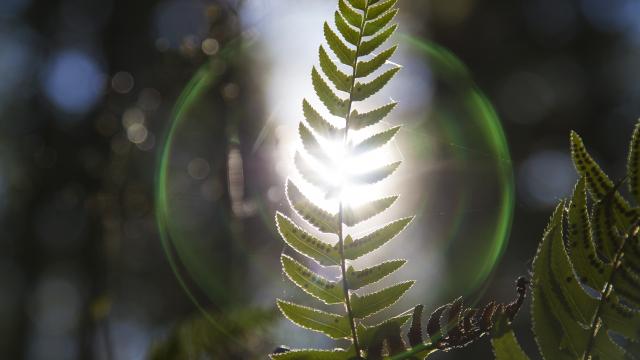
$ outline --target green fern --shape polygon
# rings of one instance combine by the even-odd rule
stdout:
[[[402,282],[375,292],[357,294],[357,290],[381,280],[405,265],[406,260],[393,260],[365,269],[355,269],[346,262],[362,257],[384,245],[398,235],[412,221],[410,217],[391,222],[356,240],[346,234],[345,226],[352,227],[383,212],[396,201],[397,196],[382,198],[354,207],[343,205],[340,199],[338,214],[329,213],[311,201],[292,180],[288,180],[286,192],[289,202],[296,213],[318,231],[334,235],[337,241],[329,243],[304,230],[291,219],[280,213],[275,214],[278,230],[286,243],[300,254],[324,267],[339,267],[341,275],[337,281],[328,279],[316,273],[303,263],[285,254],[281,255],[282,269],[289,279],[309,295],[328,305],[340,305],[346,310],[342,313],[327,312],[281,300],[276,303],[284,315],[298,326],[322,333],[333,339],[348,339],[352,345],[346,350],[323,351],[319,350],[302,350],[270,355],[275,359],[344,359],[363,356],[376,326],[365,326],[362,321],[396,303],[415,282],[411,281]],[[307,160],[307,156],[330,167],[332,160],[321,145],[324,140],[340,140],[350,156],[356,156],[378,149],[392,140],[399,131],[398,126],[376,134],[356,144],[352,144],[350,134],[354,131],[379,123],[395,106],[394,102],[372,111],[360,114],[355,108],[355,103],[366,99],[380,91],[394,76],[400,68],[394,65],[387,71],[380,71],[398,47],[393,46],[376,54],[372,54],[396,31],[397,25],[390,23],[397,13],[396,0],[377,1],[371,0],[340,0],[334,18],[335,30],[325,21],[324,28],[325,39],[334,59],[322,44],[319,48],[319,68],[313,67],[311,74],[312,83],[319,99],[330,114],[343,119],[343,127],[335,127],[305,99],[303,103],[303,111],[306,121],[298,124],[305,155],[299,151],[295,157],[295,165],[302,178],[331,197],[341,193],[340,185],[333,184]],[[350,177],[351,184],[371,184],[387,179],[401,164],[383,164],[367,173]],[[403,314],[384,323],[404,324],[411,315]],[[378,72],[372,80],[363,80]],[[342,67],[349,68],[349,73],[341,71]]]
[[[426,328],[426,340],[423,335],[421,317],[422,309],[421,305],[416,306],[413,311],[411,325],[407,334],[408,346],[404,340],[400,328],[401,324],[395,323],[382,324],[376,331],[371,339],[367,352],[368,360],[387,359],[393,360],[412,359],[423,359],[438,351],[446,351],[467,346],[490,333],[494,334],[494,345],[498,344],[499,348],[511,341],[500,334],[505,333],[524,302],[528,282],[522,277],[516,282],[517,298],[509,304],[503,304],[492,301],[480,309],[470,308],[465,308],[461,298],[438,308],[430,314]],[[503,359],[512,359],[511,356]]]
[[[571,133],[571,140],[573,161],[580,175],[570,203],[562,202],[558,207],[540,246],[534,265],[534,300],[532,314],[539,347],[544,357],[548,359],[627,359],[635,357],[611,339],[611,331],[631,340],[640,340],[640,255],[638,244],[639,217],[637,209],[632,209],[613,183],[589,155],[581,139],[576,133]],[[629,159],[630,190],[633,194],[638,167],[637,142],[640,127],[635,129]],[[588,294],[584,287],[593,289],[600,294],[596,299]],[[587,188],[593,202],[590,212],[587,200]],[[550,329],[563,332],[554,336]]]
[[[630,205],[618,191],[618,186],[612,182],[588,153],[580,137],[573,131],[571,137],[572,158],[580,177],[570,201],[561,201],[554,213],[546,230],[533,263],[533,296],[532,311],[533,329],[539,349],[544,359],[605,359],[609,360],[626,359],[640,359],[640,237],[640,210]],[[640,166],[640,123],[638,123],[632,138],[628,163],[628,177],[629,190],[636,204],[640,203],[638,182]],[[502,342],[493,341],[496,354],[517,351],[523,355],[511,332]],[[498,360],[511,358],[497,356]]]
[[[386,244],[406,228],[414,217],[401,218],[380,227],[357,239],[346,233],[347,229],[379,215],[395,203],[397,195],[372,200],[357,206],[345,205],[338,196],[338,213],[328,212],[309,199],[297,184],[288,179],[286,189],[288,201],[295,212],[317,231],[335,236],[336,240],[330,243],[307,231],[283,214],[276,213],[276,223],[282,239],[300,255],[322,267],[338,267],[341,275],[337,280],[329,279],[315,272],[304,263],[286,254],[281,255],[282,269],[289,279],[307,294],[326,305],[343,307],[343,312],[330,312],[282,300],[277,301],[279,309],[287,318],[300,327],[322,333],[332,339],[350,341],[350,346],[345,349],[322,350],[314,349],[292,350],[281,346],[271,355],[272,359],[338,360],[343,359],[412,359],[425,358],[436,351],[463,347],[489,333],[500,317],[508,324],[521,306],[526,291],[523,279],[518,282],[518,298],[511,304],[490,303],[481,310],[464,308],[460,299],[439,308],[431,314],[426,328],[428,339],[422,336],[422,305],[372,326],[364,324],[367,318],[388,308],[399,300],[413,285],[414,281],[401,282],[377,291],[360,293],[361,288],[382,280],[404,265],[407,260],[392,260],[364,269],[356,269],[347,262],[363,257]],[[355,144],[350,140],[353,132],[380,123],[396,106],[395,101],[361,114],[353,105],[376,94],[393,78],[400,68],[387,62],[397,49],[396,45],[374,54],[396,30],[397,25],[391,23],[398,11],[395,7],[397,0],[339,0],[334,17],[335,31],[326,21],[323,28],[326,42],[335,60],[323,44],[319,48],[319,68],[313,67],[311,74],[312,84],[319,99],[329,114],[342,119],[343,126],[337,127],[325,118],[305,98],[302,103],[305,120],[298,127],[303,149],[295,154],[294,161],[297,170],[307,183],[322,191],[330,199],[343,192],[342,184],[335,184],[307,159],[332,168],[332,158],[322,145],[326,141],[341,142],[346,156],[358,156],[383,147],[398,134],[400,126],[385,129]],[[369,185],[386,179],[396,171],[401,162],[380,165],[364,174],[349,175],[348,182],[353,185]],[[404,340],[401,327],[411,319],[411,325],[407,335],[408,345]],[[391,69],[380,71],[384,64],[389,64]],[[349,72],[341,71],[346,66]]]

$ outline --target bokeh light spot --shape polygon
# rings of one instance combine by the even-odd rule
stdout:
[[[104,85],[104,74],[94,58],[83,52],[71,49],[58,52],[51,58],[44,74],[43,85],[45,94],[51,103],[63,111],[68,113],[79,114],[85,113],[92,109],[98,100],[102,92]]]
[[[122,124],[124,128],[128,128],[134,125],[140,125],[144,124],[145,120],[145,115],[143,111],[136,107],[127,109],[123,114],[122,119]]]
[[[239,94],[240,90],[239,86],[237,84],[233,83],[228,83],[223,86],[221,91],[223,98],[227,101],[231,101],[237,98]]]
[[[219,44],[217,40],[212,38],[206,38],[202,43],[202,51],[207,55],[214,55],[218,52],[219,48]]]
[[[134,87],[134,80],[133,76],[129,73],[125,71],[120,71],[115,74],[112,78],[111,83],[113,90],[118,93],[123,94],[129,93]]]
[[[187,170],[190,176],[195,179],[200,180],[205,179],[208,175],[210,170],[210,166],[208,162],[204,159],[200,158],[196,158],[191,160],[188,165]]]
[[[127,128],[127,136],[130,141],[135,144],[139,144],[145,141],[148,135],[148,131],[146,127],[142,124],[135,123]]]
[[[570,156],[565,152],[549,150],[544,150],[535,153],[525,160],[521,166],[518,173],[518,178],[525,201],[539,208],[550,208],[557,204],[560,199],[568,196],[572,187],[576,180],[576,177]]]

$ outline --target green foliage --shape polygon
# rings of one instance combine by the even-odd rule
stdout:
[[[278,212],[276,216],[276,221],[280,234],[289,246],[301,254],[306,256],[322,265],[327,266],[338,265],[340,261],[339,255],[332,246],[314,237],[294,224],[291,220]]]
[[[510,327],[511,322],[519,310],[525,298],[527,283],[523,277],[517,280],[517,298],[511,303],[503,304],[492,301],[481,309],[465,308],[460,297],[451,303],[444,305],[433,311],[429,318],[426,328],[427,340],[423,337],[421,316],[422,312],[421,304],[415,307],[411,316],[411,325],[407,334],[408,346],[402,335],[400,329],[402,322],[381,324],[371,336],[367,359],[389,359],[393,360],[410,359],[423,359],[437,351],[445,351],[466,346],[490,333],[494,334],[495,338],[500,349],[494,351],[513,351],[505,340],[501,334]]]
[[[180,360],[203,359],[238,359],[255,358],[260,355],[256,353],[248,353],[246,343],[255,341],[277,317],[275,310],[252,309],[244,307],[227,311],[223,315],[217,312],[197,315],[183,321],[175,326],[165,338],[154,343],[147,357],[151,360]]]
[[[300,327],[323,333],[333,339],[345,339],[351,336],[349,319],[345,316],[326,312],[309,307],[303,306],[280,300],[278,300],[278,306],[281,311],[287,318]]]
[[[304,266],[289,256],[283,254],[281,257],[282,266],[283,270],[289,279],[310,295],[322,301],[327,304],[341,304],[344,300],[344,293],[341,285],[336,282],[328,280]]]
[[[562,200],[554,212],[540,244],[533,265],[533,294],[532,311],[533,329],[539,349],[544,359],[640,359],[640,246],[640,214],[637,208],[631,206],[618,191],[619,184],[614,184],[586,150],[582,139],[573,131],[571,137],[572,158],[580,178],[569,201]],[[637,182],[640,157],[638,153],[640,125],[635,128],[631,143],[627,169],[629,190],[638,204]],[[514,336],[508,331],[493,339],[496,355],[515,351],[520,353]]]
[[[357,144],[352,147],[351,152],[354,155],[359,155],[366,152],[370,151],[382,146],[391,141],[400,129],[400,126],[396,126],[374,135],[364,140]]]
[[[356,110],[352,110],[350,121],[350,129],[359,130],[369,126],[375,125],[383,119],[394,109],[397,104],[395,101],[390,103],[373,110],[364,113],[360,113]]]
[[[309,223],[318,229],[319,231],[327,233],[338,234],[337,216],[324,210],[309,200],[298,188],[293,182],[288,181],[287,186],[286,193],[289,203],[296,212]],[[280,233],[285,241],[289,242],[290,238],[288,228],[292,227],[295,229],[295,225],[279,212],[276,217],[277,222]],[[303,230],[297,228],[300,232],[300,237],[306,241],[314,241],[321,247],[321,242],[310,235]],[[292,225],[283,229],[282,228],[280,219],[285,219]]]
[[[518,284],[518,298],[511,304],[490,303],[482,309],[464,308],[461,299],[441,307],[432,314],[426,327],[428,338],[422,337],[422,305],[374,325],[365,324],[369,317],[391,307],[413,286],[414,281],[406,281],[368,292],[360,292],[363,288],[374,284],[400,269],[407,260],[391,260],[363,269],[356,269],[347,262],[361,258],[387,244],[406,228],[414,217],[405,217],[377,227],[365,235],[355,239],[348,233],[349,228],[373,218],[397,202],[398,194],[352,206],[339,199],[338,213],[327,212],[308,198],[293,181],[289,180],[285,191],[292,209],[316,231],[338,237],[336,241],[329,242],[309,232],[281,213],[276,213],[276,222],[280,235],[289,246],[308,261],[315,262],[317,266],[311,267],[289,255],[281,254],[282,270],[290,280],[307,294],[326,305],[342,307],[330,312],[277,299],[278,308],[290,321],[303,328],[322,333],[332,339],[350,341],[346,349],[322,350],[312,349],[292,350],[282,347],[270,355],[272,359],[398,359],[422,359],[439,350],[443,351],[464,346],[489,333],[499,315],[507,325],[519,310],[525,295],[525,285],[521,280]],[[303,99],[303,111],[306,122],[299,123],[299,133],[304,151],[295,153],[294,164],[304,180],[331,199],[344,190],[314,164],[320,164],[325,168],[332,168],[339,159],[333,159],[323,144],[342,142],[345,157],[357,157],[387,145],[399,133],[400,125],[380,131],[354,144],[348,134],[380,123],[396,106],[395,101],[361,114],[354,105],[377,94],[401,68],[388,61],[397,49],[396,45],[375,53],[396,30],[397,25],[390,24],[397,14],[396,0],[338,0],[338,11],[334,14],[335,30],[325,21],[324,33],[330,54],[322,44],[319,48],[319,68],[312,68],[311,79],[318,98],[332,116],[341,118],[342,125],[337,127],[327,120],[307,100]],[[400,162],[393,162],[356,174],[342,174],[352,186],[373,184],[386,179],[398,169]],[[335,281],[317,273],[317,268],[338,267],[341,275]],[[411,319],[406,343],[401,328]],[[348,73],[340,69],[349,67]],[[385,64],[391,68],[383,71]]]
[[[351,182],[358,184],[373,184],[381,181],[385,179],[395,172],[401,163],[400,161],[385,165],[380,167],[361,174],[356,174],[351,177]]]
[[[355,206],[346,206],[343,212],[343,221],[345,225],[352,227],[379,214],[391,206],[398,198],[398,196],[392,196],[390,197],[382,198]]]
[[[329,351],[309,350],[289,351],[270,355],[275,359],[337,359],[364,356],[376,329],[383,325],[367,326],[361,321],[395,304],[415,282],[406,281],[372,292],[357,294],[357,290],[382,280],[405,264],[406,260],[392,260],[364,269],[357,269],[347,264],[347,260],[355,260],[377,249],[397,236],[412,221],[410,217],[391,222],[356,240],[346,233],[347,228],[368,220],[389,208],[399,196],[390,196],[355,206],[340,203],[338,214],[329,213],[310,200],[293,181],[288,181],[286,192],[290,204],[297,214],[318,231],[335,235],[338,241],[329,243],[306,231],[285,215],[278,213],[275,217],[279,232],[285,242],[298,253],[324,267],[340,267],[341,277],[336,280],[330,280],[312,270],[302,262],[283,254],[281,258],[283,270],[289,279],[306,293],[328,305],[341,305],[345,313],[332,313],[280,300],[278,306],[283,314],[298,326],[322,333],[334,339],[348,339],[352,344],[348,350]],[[387,40],[396,29],[395,25],[388,26],[398,11],[392,8],[396,1],[377,4],[371,0],[340,0],[334,18],[335,30],[326,21],[323,28],[330,55],[323,44],[319,48],[319,68],[312,68],[311,79],[315,92],[329,114],[343,119],[343,127],[336,127],[324,118],[307,100],[303,100],[303,110],[306,121],[299,124],[299,134],[305,151],[295,154],[295,165],[303,179],[330,197],[340,193],[342,189],[314,166],[315,162],[332,167],[332,158],[321,146],[328,141],[341,140],[348,156],[358,156],[383,147],[396,136],[400,126],[384,130],[356,144],[351,143],[349,133],[380,122],[395,106],[394,102],[368,113],[358,114],[354,104],[378,93],[401,68],[392,64],[387,71],[381,71],[398,46],[393,46],[371,56],[370,60],[362,60],[363,56],[371,54]],[[399,167],[400,161],[389,164],[382,164],[368,172],[353,175],[349,180],[352,184],[372,184],[386,179]],[[409,319],[402,316],[390,319],[382,324],[393,324],[399,328]],[[372,76],[371,80],[360,82],[355,79]],[[369,14],[369,8],[375,8],[376,17]],[[348,74],[340,69],[346,66],[349,70]]]
[[[397,270],[405,264],[407,260],[390,260],[371,267],[360,270],[356,270],[352,267],[348,268],[346,277],[351,290],[357,290],[363,287],[374,283],[384,278]]]
[[[351,241],[349,236],[345,241],[344,248],[344,258],[351,260],[355,260],[377,249],[385,244],[392,239],[406,227],[412,218],[404,218],[390,223],[356,240]]]
[[[497,360],[529,360],[529,357],[524,352],[520,346],[510,325],[506,316],[500,314],[491,332],[492,337],[491,341],[495,358]]]
[[[413,286],[414,281],[408,281],[396,284],[379,291],[359,296],[355,293],[352,294],[351,302],[353,317],[357,319],[362,319],[379,312],[383,310],[397,302],[407,290]]]

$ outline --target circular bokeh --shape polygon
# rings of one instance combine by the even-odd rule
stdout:
[[[166,135],[158,165],[156,198],[158,227],[168,261],[186,293],[204,313],[211,308],[223,311],[232,304],[274,305],[274,297],[281,296],[286,285],[279,268],[278,255],[284,247],[275,232],[273,217],[275,210],[288,211],[283,195],[285,177],[274,179],[275,170],[261,177],[261,170],[277,168],[275,157],[259,152],[272,151],[273,147],[255,147],[251,153],[258,161],[244,158],[238,128],[255,126],[258,130],[248,135],[253,145],[268,143],[277,147],[282,131],[268,131],[245,113],[229,110],[228,97],[238,93],[237,85],[226,80],[221,69],[233,65],[240,53],[254,51],[249,47],[231,43],[196,73],[178,99]],[[414,102],[422,97],[421,106],[390,119],[392,123],[405,124],[395,145],[404,161],[399,180],[391,183],[406,201],[392,215],[416,213],[416,218],[398,248],[380,257],[401,256],[408,258],[411,269],[401,276],[418,279],[419,289],[408,301],[434,302],[434,289],[439,291],[437,297],[472,294],[482,287],[493,271],[505,248],[511,225],[514,199],[513,171],[507,144],[499,119],[487,98],[472,81],[468,70],[452,53],[432,43],[407,35],[400,35],[399,39],[413,65],[425,69],[429,74],[424,94],[411,94]],[[221,322],[211,317],[211,321],[225,331]],[[419,283],[431,281],[437,276],[438,283]],[[295,132],[284,132],[294,137]]]
[[[466,66],[453,54],[435,43],[407,35],[401,35],[401,44],[409,48],[412,54],[426,62],[432,74],[432,95],[428,112],[415,115],[409,141],[412,151],[412,161],[420,168],[426,167],[429,171],[421,179],[425,191],[416,221],[431,229],[428,241],[433,245],[431,249],[441,253],[443,262],[441,290],[445,296],[457,296],[470,294],[481,288],[493,271],[505,249],[511,229],[514,201],[514,181],[512,164],[507,142],[498,116],[487,98],[474,82]]]

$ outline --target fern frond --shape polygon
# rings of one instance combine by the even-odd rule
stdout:
[[[352,267],[349,268],[347,272],[347,280],[352,290],[357,290],[363,287],[374,283],[383,279],[403,266],[406,262],[406,260],[398,260],[386,261],[380,264],[360,270],[356,270]]]
[[[576,291],[575,286],[579,286],[573,274],[568,268],[569,262],[562,244],[562,237],[563,203],[556,208],[551,220],[550,227],[543,238],[533,265],[533,294],[532,315],[534,332],[538,334],[537,341],[543,355],[548,359],[578,358],[581,349],[586,349],[588,332],[585,328],[589,324],[588,314],[595,310],[597,303],[581,290]],[[568,293],[573,297],[579,297],[578,301],[567,301],[563,296]],[[572,284],[572,293],[564,288],[564,282]],[[548,327],[555,323],[559,324],[554,331],[549,331]],[[575,306],[576,303],[585,304],[580,309]]]
[[[394,24],[383,31],[374,36],[370,39],[362,42],[360,46],[360,50],[359,55],[361,56],[365,56],[370,54],[380,46],[387,40],[389,39],[392,34],[396,31],[397,25]]]
[[[387,11],[396,5],[397,1],[398,0],[387,0],[378,3],[370,7],[367,13],[367,20],[371,20],[376,18],[383,13]]]
[[[357,30],[349,24],[346,20],[340,13],[336,10],[334,19],[337,28],[340,33],[343,37],[345,39],[353,46],[357,46],[360,39],[360,35]]]
[[[491,332],[492,334],[492,339],[491,341],[494,354],[496,360],[529,360],[529,358],[523,350],[518,342],[506,316],[500,315]]]
[[[287,198],[291,206],[302,218],[322,232],[337,234],[338,232],[336,216],[329,213],[316,205],[305,196],[293,182],[288,181],[286,189]]]
[[[326,40],[329,47],[341,62],[345,65],[350,66],[353,62],[356,57],[355,51],[348,47],[340,38],[331,28],[326,21],[324,24],[324,35]],[[341,114],[336,116],[342,116]]]
[[[593,236],[596,245],[596,249],[601,260],[608,262],[613,260],[621,242],[623,241],[615,225],[615,221],[612,206],[612,197],[608,196],[596,203],[593,208]]]
[[[581,276],[579,280],[594,289],[602,289],[608,276],[606,273],[607,269],[598,256],[592,236],[591,222],[587,208],[586,191],[586,181],[582,176],[576,186],[569,206],[568,215],[568,221],[571,226],[568,232],[568,240],[570,261],[573,265],[575,272]]]
[[[344,255],[347,260],[355,260],[377,249],[385,244],[401,232],[411,221],[414,217],[408,217],[406,218],[400,219],[390,223],[368,234],[361,238],[355,240],[349,244],[345,244]]]
[[[339,0],[338,7],[339,11],[344,18],[353,26],[358,28],[361,26],[363,19],[363,15],[352,8],[343,0]]]
[[[342,287],[338,283],[328,280],[306,267],[287,255],[282,255],[281,258],[282,267],[288,278],[304,291],[310,295],[320,300],[326,304],[340,304],[344,299],[344,295]]]
[[[379,182],[385,179],[395,172],[400,165],[402,161],[398,161],[377,168],[364,173],[358,174],[354,174],[350,176],[350,182],[357,184],[374,184]]]
[[[307,152],[318,160],[326,164],[330,164],[332,160],[324,150],[318,141],[316,137],[304,123],[300,122],[298,131],[301,139],[302,144],[304,148]]]
[[[376,134],[368,138],[353,146],[350,152],[355,156],[362,154],[366,152],[374,150],[381,147],[386,144],[393,139],[400,129],[400,126],[397,126]]]
[[[354,293],[352,296],[351,301],[353,309],[353,316],[358,319],[362,319],[379,312],[389,307],[397,302],[407,290],[412,287],[415,282],[413,281],[406,281],[391,286],[376,292],[365,294],[360,296]]]
[[[571,132],[571,151],[574,164],[580,176],[585,177],[589,189],[591,194],[596,201],[602,200],[615,189],[614,184],[595,161],[588,152],[580,136],[576,132]],[[615,192],[615,206],[624,213],[630,211],[630,206],[616,190]]]
[[[312,83],[316,93],[331,114],[340,117],[345,117],[348,111],[348,100],[338,97],[319,74],[315,67],[312,68]]]
[[[429,339],[425,341],[422,334],[422,305],[416,306],[411,313],[405,313],[397,322],[388,321],[366,329],[359,328],[359,332],[368,351],[367,359],[383,359],[384,354],[383,347],[386,341],[389,356],[384,358],[389,360],[418,359],[425,358],[434,352],[440,350],[444,351],[465,346],[491,333],[494,341],[499,341],[499,346],[505,342],[501,337],[506,328],[510,326],[513,319],[523,303],[526,295],[527,281],[520,277],[516,283],[517,298],[509,304],[503,304],[492,301],[482,309],[465,308],[461,298],[438,308],[430,314],[426,329]],[[401,336],[400,328],[407,318],[411,318],[411,325],[407,335],[409,342],[408,347]],[[390,342],[395,344],[390,347]]]
[[[343,91],[348,92],[350,88],[352,80],[351,76],[348,75],[339,70],[338,66],[333,62],[322,45],[319,48],[319,59],[320,67],[323,72],[327,77],[334,85],[337,89]]]
[[[378,69],[387,62],[397,49],[397,44],[388,49],[381,52],[377,55],[367,61],[359,61],[357,66],[356,77],[360,78],[365,77],[371,74]]]
[[[316,238],[300,228],[296,225],[288,218],[280,213],[276,213],[276,222],[278,230],[281,236],[288,245],[299,253],[308,257],[325,266],[339,265],[339,255],[334,247]]]
[[[398,66],[385,72],[373,80],[369,82],[365,83],[356,83],[352,97],[353,101],[361,101],[366,99],[373,95],[382,89],[388,82],[400,69]]]
[[[398,9],[393,9],[372,20],[368,20],[365,26],[364,30],[363,35],[368,36],[376,34],[378,31],[388,24],[395,17],[398,12]]]
[[[352,358],[361,359],[370,347],[372,339],[392,336],[388,346],[399,352],[405,349],[398,329],[411,317],[406,313],[382,323],[377,327],[367,327],[362,320],[395,304],[412,285],[413,281],[402,282],[377,291],[361,294],[355,292],[385,278],[405,264],[405,260],[387,261],[358,271],[346,262],[357,259],[384,245],[399,234],[410,223],[412,216],[391,222],[356,240],[346,232],[349,228],[370,219],[386,210],[398,199],[397,195],[371,200],[356,206],[344,204],[342,198],[344,182],[351,186],[368,185],[384,180],[398,169],[400,161],[375,166],[363,173],[352,173],[330,156],[332,152],[322,146],[335,146],[336,140],[341,140],[344,156],[350,158],[381,148],[396,136],[400,127],[384,129],[352,146],[351,133],[379,123],[397,106],[395,102],[361,114],[355,107],[355,103],[365,100],[382,90],[401,68],[396,65],[382,72],[381,68],[398,49],[395,45],[377,54],[373,53],[397,30],[397,25],[391,23],[397,14],[396,1],[358,0],[338,0],[338,9],[334,14],[334,28],[326,21],[323,26],[324,37],[331,55],[322,44],[318,49],[319,67],[312,67],[311,79],[316,95],[328,113],[344,120],[344,126],[335,126],[323,117],[307,100],[303,100],[303,110],[306,121],[299,124],[299,133],[306,155],[297,152],[294,159],[296,169],[305,181],[319,189],[329,197],[338,194],[338,214],[330,213],[314,203],[289,179],[286,192],[289,203],[296,213],[320,232],[336,235],[338,241],[330,245],[304,230],[284,215],[277,213],[276,220],[281,237],[295,251],[323,266],[340,266],[341,277],[335,281],[327,279],[288,255],[282,255],[281,259],[283,271],[292,282],[306,293],[328,305],[342,305],[346,313],[335,314],[280,300],[278,306],[284,315],[299,326],[323,333],[334,339],[349,339],[352,345],[348,350],[331,352],[315,350],[287,351],[282,354],[272,354],[273,359],[340,359],[349,353]],[[340,171],[331,178],[312,165],[316,161],[308,162],[306,154],[328,169]],[[399,332],[381,334],[379,330],[392,328]],[[341,71],[345,66],[350,68],[350,74]],[[361,57],[371,55],[367,61]],[[357,80],[371,76],[370,80]]]
[[[359,113],[356,109],[351,113],[350,124],[351,129],[355,130],[359,130],[364,128],[370,126],[374,125],[378,123],[383,119],[396,107],[397,103],[392,102],[371,111],[363,113]]]
[[[331,313],[281,300],[277,300],[278,309],[291,321],[301,327],[318,332],[322,333],[333,339],[342,339],[349,338],[351,334],[349,322],[346,316]]]
[[[303,112],[306,119],[311,128],[319,134],[324,137],[328,139],[337,139],[341,134],[342,136],[342,131],[335,127],[331,124],[318,113],[309,103],[306,99],[303,102]]]
[[[635,355],[610,336],[610,332],[619,334],[629,342],[640,342],[640,281],[638,249],[640,226],[640,217],[637,210],[631,207],[618,191],[616,186],[602,170],[587,151],[581,139],[576,133],[571,133],[571,147],[574,164],[580,176],[567,210],[563,201],[558,206],[544,235],[534,262],[533,302],[532,306],[533,326],[540,351],[545,359],[633,359]],[[631,142],[628,168],[631,190],[633,194],[633,183],[636,169],[637,127]],[[594,289],[598,294],[597,298],[588,294],[586,288]],[[592,201],[590,207],[586,190],[588,189]]]
[[[332,183],[329,180],[326,176],[315,168],[306,160],[303,157],[299,152],[296,152],[294,159],[294,163],[296,168],[303,178],[305,180],[311,184],[321,189],[326,193],[332,193],[336,191],[336,186]]]
[[[352,227],[381,213],[391,206],[399,197],[396,195],[368,202],[354,206],[348,206],[344,208],[343,219],[344,225]]]
[[[385,320],[377,324],[370,326],[359,324],[358,333],[361,338],[363,346],[366,348],[371,341],[377,329],[387,326],[393,323],[400,327],[406,324],[412,317],[413,308],[391,318]]]
[[[354,8],[360,10],[365,10],[365,9],[367,6],[367,1],[365,0],[348,0],[349,4]]]

